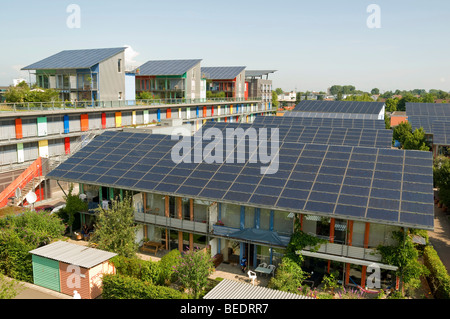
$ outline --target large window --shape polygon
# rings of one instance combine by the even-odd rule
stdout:
[[[288,235],[292,234],[293,230],[293,218],[289,216],[290,212],[275,211],[274,214],[274,231],[278,232],[278,234],[283,235]]]
[[[221,204],[221,219],[225,226],[235,228],[240,228],[240,214],[241,206],[237,205],[229,204]]]
[[[165,196],[147,193],[146,196],[146,206],[145,211],[148,213],[156,214],[157,215],[164,216],[165,212]]]

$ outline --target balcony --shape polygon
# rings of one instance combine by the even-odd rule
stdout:
[[[193,221],[175,218],[146,213],[135,212],[135,221],[138,222],[157,226],[165,228],[176,229],[182,231],[192,232],[206,234],[208,233],[208,227],[207,223],[197,221]]]

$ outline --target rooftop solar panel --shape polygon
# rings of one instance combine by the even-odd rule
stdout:
[[[286,112],[284,116],[291,117],[297,117],[318,118],[341,119],[358,119],[363,120],[361,119],[372,120],[377,120],[378,118],[378,114],[371,114],[349,113],[344,113],[322,112],[311,112],[295,111],[295,110],[290,112]]]
[[[56,69],[80,69],[89,68],[107,59],[124,51],[127,48],[123,47],[123,48],[90,49],[84,50],[70,50],[62,51],[56,54],[21,69],[24,70]]]
[[[449,121],[433,121],[432,126],[433,140],[433,144],[438,145],[450,145],[450,119],[449,117]]]
[[[302,101],[294,108],[293,112],[329,113],[366,114],[378,115],[382,110],[385,104],[382,102],[368,102],[346,101]]]
[[[238,66],[234,67],[203,67],[201,68],[202,76],[203,77],[207,79],[214,80],[222,80],[235,79],[241,72],[245,70],[246,66]]]
[[[450,117],[450,103],[406,103],[406,115],[409,116],[436,117]]]
[[[293,112],[286,112],[284,116],[257,116],[253,123],[256,124],[266,123],[269,124],[285,124],[307,126],[321,126],[332,127],[355,128],[381,129],[385,129],[385,124],[383,120],[363,119],[340,119],[320,118],[298,117],[291,117],[287,115]]]
[[[139,70],[139,75],[155,76],[174,75],[182,75],[197,65],[203,60],[199,59],[195,59],[193,60],[161,60],[149,61],[144,64],[138,68]]]
[[[109,154],[98,160],[97,166],[111,169],[97,171],[84,167],[83,161],[90,158],[90,153],[80,151],[48,174],[48,178],[60,180],[175,196],[184,196],[249,206],[348,219],[346,218],[415,228],[432,229],[434,209],[433,200],[432,154],[428,152],[382,149],[339,145],[308,144],[296,142],[280,142],[279,154],[280,158],[278,171],[270,175],[263,175],[254,168],[260,169],[263,164],[249,162],[248,157],[244,163],[194,163],[195,150],[193,144],[190,148],[190,163],[170,163],[171,148],[176,145],[177,141],[172,141],[170,136],[139,133],[132,134],[121,132],[105,132],[100,137],[103,143],[98,149],[107,149],[109,153],[115,149],[120,149],[121,145],[132,144],[139,150],[150,145],[156,151],[160,145],[165,147],[164,152],[160,152],[160,160],[147,165],[152,168],[146,173],[141,171],[140,166],[150,153],[133,162],[127,159],[130,151],[124,151],[120,160],[115,163],[120,163],[125,160],[123,169],[114,169],[106,159]],[[405,169],[399,170],[390,168],[390,163],[404,168],[408,167],[415,174],[407,173]],[[352,170],[353,164],[368,164]],[[203,176],[201,171],[210,172]],[[335,162],[337,156],[340,163]],[[343,156],[335,155],[342,152]],[[179,175],[182,171],[187,173]]]
[[[391,148],[392,144],[392,130],[382,130],[338,127],[312,126],[304,126],[288,124],[276,124],[260,122],[249,124],[234,123],[214,122],[208,122],[202,127],[204,131],[211,128],[219,129],[226,136],[227,129],[241,129],[245,131],[250,128],[255,128],[258,133],[262,132],[260,129],[266,128],[268,136],[275,131],[272,129],[278,129],[280,141],[323,144],[347,145],[356,146]]]

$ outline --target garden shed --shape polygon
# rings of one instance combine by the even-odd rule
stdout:
[[[103,274],[111,274],[115,273],[115,267],[110,263],[110,259],[118,254],[62,241],[58,241],[31,251],[32,256],[33,276],[34,284],[56,291],[69,295],[73,295],[75,290],[80,294],[82,299],[95,299],[101,294],[102,278]]]

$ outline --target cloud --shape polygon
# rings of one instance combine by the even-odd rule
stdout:
[[[140,53],[136,51],[129,45],[125,45],[123,46],[127,48],[125,51],[125,64],[126,70],[132,70],[138,67],[140,64],[137,60],[136,62],[136,57],[140,55]]]

